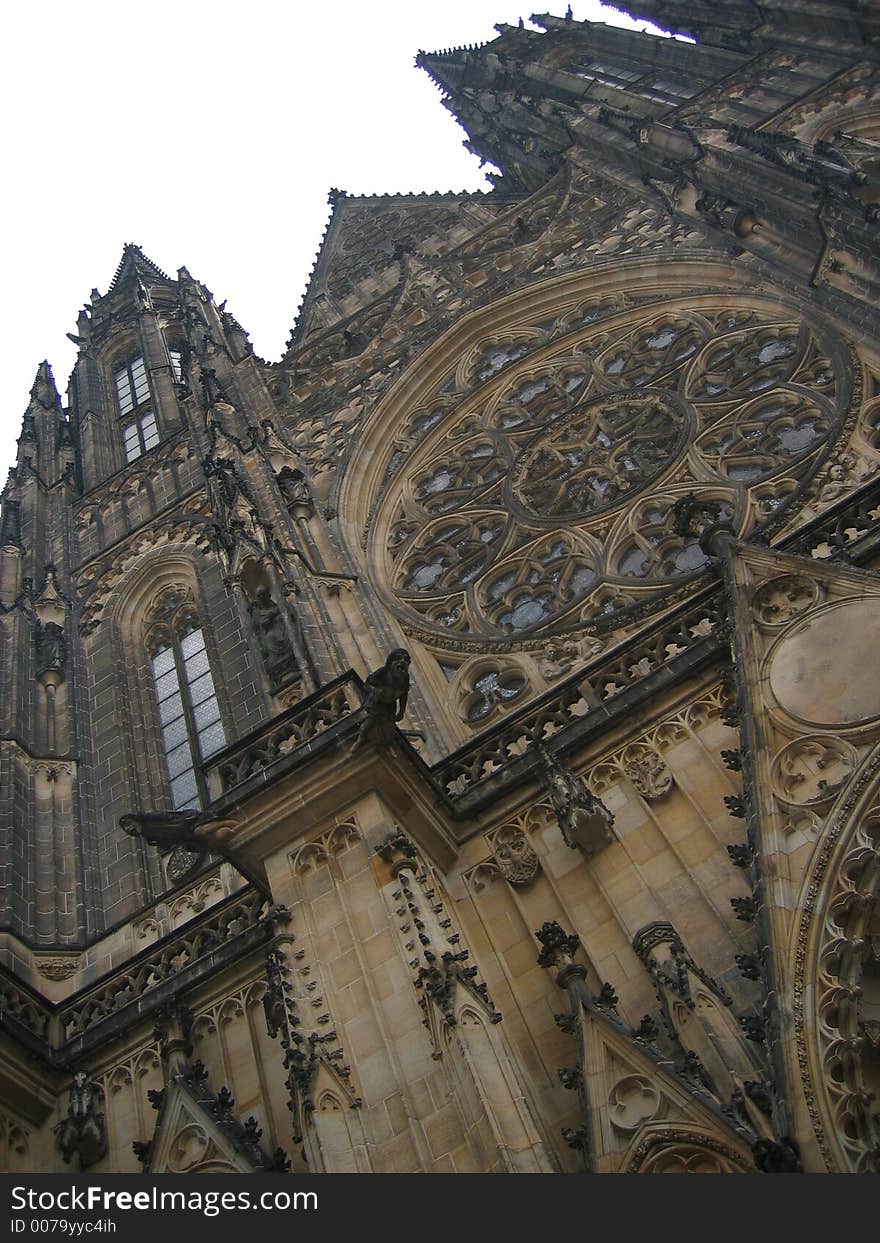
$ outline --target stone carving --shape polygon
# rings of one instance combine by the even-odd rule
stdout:
[[[681,1072],[722,1101],[729,1102],[738,1082],[758,1080],[763,1075],[760,1060],[743,1037],[752,1038],[753,1023],[738,1022],[731,1012],[732,1000],[720,984],[694,961],[671,924],[657,920],[638,932],[632,945],[654,981],[667,1030],[676,1036],[684,1052]]]
[[[278,486],[287,509],[295,517],[309,518],[314,512],[314,504],[309,487],[302,472],[298,470],[285,465],[277,475]]]
[[[522,830],[517,828],[505,828],[498,831],[493,838],[494,851],[493,858],[504,878],[515,887],[525,887],[535,879],[539,870],[539,859]]]
[[[790,743],[780,751],[773,762],[772,775],[776,796],[785,803],[799,807],[816,807],[830,802],[856,769],[858,761],[855,749],[847,741],[822,735],[810,735]]]
[[[544,968],[555,967],[561,970],[573,964],[575,954],[580,944],[580,937],[576,934],[567,934],[557,921],[548,921],[534,934],[542,947],[537,960],[538,965]]]
[[[267,586],[261,585],[257,589],[249,608],[263,661],[272,687],[277,687],[284,681],[298,673],[298,664],[281,610]]]
[[[196,1124],[189,1124],[179,1131],[172,1142],[168,1160],[169,1168],[176,1173],[185,1173],[207,1160],[218,1157],[219,1153],[216,1145],[212,1144],[204,1129]]]
[[[397,734],[396,723],[402,720],[406,709],[410,685],[409,670],[411,659],[410,654],[404,649],[394,649],[389,655],[383,667],[367,676],[364,703],[365,717],[358,736],[356,747],[372,742],[380,746],[387,746]]]
[[[633,1131],[656,1116],[660,1109],[661,1097],[656,1087],[646,1078],[640,1075],[631,1075],[617,1081],[610,1091],[608,1100],[609,1114],[613,1127],[623,1131]]]
[[[669,793],[673,785],[673,776],[660,754],[646,747],[632,747],[623,762],[623,772],[646,801],[652,802],[662,798]]]
[[[107,1138],[104,1113],[100,1109],[102,1098],[100,1087],[91,1081],[85,1071],[76,1071],[70,1088],[67,1116],[55,1128],[56,1142],[66,1164],[70,1162],[74,1155],[78,1155],[80,1168],[85,1169],[99,1161],[107,1152]]]
[[[576,643],[555,641],[548,644],[541,655],[538,662],[539,669],[543,677],[548,681],[554,681],[570,672],[579,659],[579,649]]]
[[[723,1174],[733,1172],[727,1162],[717,1154],[696,1146],[674,1145],[658,1153],[645,1163],[640,1172],[654,1174]]]
[[[780,576],[762,584],[756,589],[752,601],[752,606],[758,620],[766,626],[781,626],[792,620],[812,607],[818,599],[818,588],[817,584],[800,575],[790,574]]]
[[[477,1002],[491,1024],[499,1023],[503,1016],[496,1009],[475,965],[467,965],[470,955],[446,908],[438,881],[406,835],[398,831],[388,836],[376,852],[392,866],[397,884],[391,899],[399,903],[394,912],[401,921],[398,925],[414,976],[414,982],[437,1059],[443,1056],[444,1032],[459,1025],[460,1015],[456,1004],[460,988]],[[475,1017],[477,1025],[483,1021]]]
[[[165,861],[165,868],[167,879],[172,883],[177,883],[196,868],[205,859],[205,851],[196,849],[183,845],[178,845],[173,848]]]
[[[56,956],[46,957],[34,955],[34,965],[39,974],[45,978],[54,981],[66,980],[76,973],[79,966],[80,959],[79,955],[67,956]]]
[[[544,747],[537,747],[545,775],[548,789],[562,837],[566,845],[587,855],[594,854],[614,840],[612,830],[614,816],[598,798],[591,793],[585,781],[560,764]]]
[[[38,679],[45,680],[51,678],[58,682],[64,680],[67,655],[67,646],[63,627],[54,622],[50,621],[44,624],[39,624],[36,633],[36,671]]]
[[[753,1154],[756,1167],[763,1173],[802,1173],[799,1147],[795,1141],[789,1137],[784,1137],[780,1140],[760,1138],[753,1146]]]

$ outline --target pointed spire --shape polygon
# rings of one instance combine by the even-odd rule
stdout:
[[[172,279],[145,255],[139,245],[128,243],[124,245],[122,257],[108,291],[108,296],[126,287],[132,286],[135,290],[148,287],[150,283],[161,282],[169,285]]]
[[[62,403],[54,379],[50,364],[45,359],[38,367],[34,383],[30,391],[30,398],[29,409],[33,411],[39,409],[49,410],[60,409]]]

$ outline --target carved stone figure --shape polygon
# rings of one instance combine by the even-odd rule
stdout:
[[[250,606],[250,611],[263,660],[272,685],[277,686],[288,673],[296,671],[297,663],[280,608],[271,595],[268,587],[260,585]]]
[[[410,687],[409,670],[411,659],[409,652],[404,649],[394,649],[389,655],[383,667],[370,674],[366,680],[366,693],[364,701],[365,716],[355,747],[359,747],[368,742],[373,742],[379,745],[387,745],[396,734],[395,726],[404,716]]]
[[[634,753],[627,757],[624,767],[624,772],[639,793],[649,802],[657,800],[669,793],[673,784],[672,774],[661,756],[653,750],[645,749],[639,754]]]
[[[542,675],[549,681],[554,681],[570,672],[578,658],[578,644],[552,641],[548,643],[539,660],[539,668]]]
[[[277,476],[278,485],[287,509],[297,517],[307,517],[315,510],[309,487],[302,472],[285,465]]]
[[[36,635],[37,661],[36,675],[41,679],[47,674],[56,674],[63,680],[66,662],[66,642],[63,629],[60,625],[51,621],[39,626]]]
[[[107,1151],[107,1139],[104,1113],[99,1111],[101,1096],[99,1087],[91,1081],[85,1071],[78,1071],[74,1075],[70,1090],[67,1116],[55,1129],[58,1147],[66,1164],[71,1162],[73,1155],[78,1155],[80,1168],[87,1168],[101,1159]]]

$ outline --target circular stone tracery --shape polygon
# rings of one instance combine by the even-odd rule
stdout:
[[[658,390],[632,391],[624,394],[597,398],[555,420],[519,454],[510,473],[509,499],[515,504],[518,500],[531,515],[540,518],[581,517],[614,506],[635,489],[653,481],[675,457],[684,440],[688,424],[686,410],[672,395]]]
[[[846,415],[850,386],[846,348],[830,330],[792,321],[789,309],[726,292],[638,304],[619,294],[610,303],[567,304],[555,321],[523,313],[522,328],[506,330],[510,346],[488,336],[412,398],[411,413],[396,416],[394,455],[385,474],[368,553],[389,587],[392,604],[403,620],[454,645],[456,636],[488,645],[584,627],[608,629],[660,592],[700,573],[707,562],[696,536],[680,518],[682,499],[694,496],[705,515],[730,518],[741,536],[791,506],[828,454]],[[478,364],[494,340],[493,373],[481,382]]]

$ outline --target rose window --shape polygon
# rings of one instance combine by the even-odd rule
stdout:
[[[395,611],[417,628],[490,643],[592,625],[604,629],[621,623],[628,611],[703,572],[707,560],[678,514],[685,497],[694,496],[707,513],[728,518],[741,536],[795,504],[806,482],[828,456],[847,410],[848,380],[844,345],[829,331],[799,322],[777,305],[737,305],[736,295],[704,295],[622,310],[622,302],[567,312],[503,340],[489,338],[418,395],[403,424],[371,528],[372,564],[381,565]]]
[[[599,397],[550,423],[518,456],[511,473],[512,500],[520,499],[535,517],[576,517],[615,505],[632,491],[660,473],[677,451],[689,424],[685,412],[672,404],[666,393],[649,391],[617,397]]]

